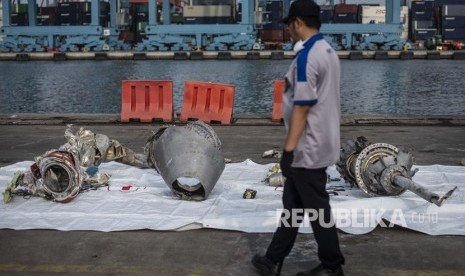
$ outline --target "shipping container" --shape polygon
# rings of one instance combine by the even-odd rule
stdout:
[[[445,5],[443,6],[442,7],[442,16],[465,16],[465,5]]]
[[[37,23],[35,23],[39,26],[52,26],[57,24],[56,21],[56,7],[42,7],[37,10],[38,14],[37,15]]]
[[[337,13],[339,14],[334,14],[334,19],[333,17],[334,23],[339,23],[354,24],[358,23],[358,17],[357,13],[346,13],[348,14],[341,13]]]
[[[139,32],[145,32],[145,27],[147,26],[148,22],[141,21],[137,23],[136,27],[136,31]]]
[[[29,25],[28,20],[28,16],[27,12],[21,12],[17,13],[11,13],[10,20],[10,25],[13,26],[27,26]]]
[[[413,11],[411,12],[411,16],[412,20],[432,20],[434,17],[434,10],[430,10],[432,11]]]
[[[359,18],[359,23],[366,24],[384,24],[385,22],[385,15],[386,7],[384,6],[362,6],[360,10],[361,10]],[[408,27],[409,18],[408,7],[403,5],[400,11],[400,22],[404,25],[404,29],[407,25]]]
[[[436,34],[437,36],[437,29],[421,29],[417,30],[414,30],[413,33],[413,40],[417,41],[420,40],[427,40],[427,39],[435,36]]]
[[[231,17],[184,17],[184,23],[187,24],[227,24],[231,23]]]
[[[354,4],[336,4],[334,7],[334,13],[337,14],[357,14],[358,12],[358,5]]]
[[[434,3],[435,6],[452,5],[457,5],[464,4],[464,0],[435,0]]]
[[[465,27],[463,28],[443,28],[442,30],[442,34],[444,38],[444,40],[465,40]]]
[[[17,4],[11,4],[11,5],[10,9],[12,14],[25,13],[29,12],[28,11],[28,4],[19,4],[15,3]]]
[[[199,17],[230,17],[231,15],[231,6],[229,5],[208,5],[204,6],[185,6],[183,9],[183,16],[186,17],[192,17],[190,18]]]
[[[74,13],[79,13],[83,10],[81,8],[82,6],[80,2],[61,2],[63,3],[58,3],[57,9],[57,13],[69,14]]]
[[[63,26],[76,25],[81,25],[82,21],[79,13],[59,13],[58,18],[58,23]]]
[[[442,20],[442,27],[451,28],[457,28],[465,27],[465,16],[460,16],[455,17],[443,17]]]
[[[434,3],[434,1],[415,1],[411,2],[411,10],[412,12],[421,11],[433,11]]]
[[[359,9],[359,15],[362,17],[385,17],[386,9],[386,7],[384,6],[373,6],[361,5]]]
[[[332,9],[322,8],[320,11],[320,18],[322,23],[332,23],[333,21],[334,14]]]
[[[264,42],[288,42],[290,38],[288,31],[285,29],[277,29],[275,30],[260,30],[258,33],[258,37]]]
[[[414,20],[416,21],[412,21],[412,27],[415,29],[431,29],[436,28],[435,23],[433,20],[422,21]]]

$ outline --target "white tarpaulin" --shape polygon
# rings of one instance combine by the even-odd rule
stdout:
[[[273,164],[261,165],[248,160],[241,163],[227,164],[221,177],[207,200],[198,202],[179,200],[171,192],[161,177],[153,169],[141,169],[114,162],[107,163],[100,165],[100,171],[111,174],[110,186],[81,193],[76,199],[66,204],[57,203],[37,197],[25,198],[16,195],[9,204],[0,203],[0,228],[23,229],[89,230],[104,231],[116,231],[141,229],[164,230],[178,230],[198,228],[211,228],[233,230],[248,232],[274,232],[281,204],[282,188],[271,187],[262,182],[266,175],[267,169]],[[455,235],[465,235],[465,167],[445,166],[435,165],[433,166],[416,166],[420,169],[413,179],[441,196],[455,186],[459,187],[447,202],[441,207],[431,204],[409,191],[397,197],[369,197],[357,188],[352,188],[342,180],[329,182],[328,189],[338,194],[331,195],[331,203],[337,227],[348,233],[361,234],[372,231],[378,224],[388,227],[395,224],[432,235],[450,234]],[[25,171],[33,162],[27,161],[0,168],[0,190],[4,190],[16,170]],[[257,190],[256,199],[242,199],[243,193],[248,188]],[[334,167],[330,167],[327,172],[333,179],[341,177]],[[309,223],[304,223],[301,232],[312,232]]]

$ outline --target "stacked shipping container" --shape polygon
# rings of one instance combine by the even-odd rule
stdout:
[[[231,19],[232,19],[231,13],[232,15],[231,5],[194,5],[190,6],[185,6],[183,9],[184,24],[228,24],[232,23]]]
[[[11,9],[10,22],[11,26],[24,26],[28,25],[28,5],[26,4],[13,4],[11,5]]]
[[[58,24],[63,26],[72,25],[91,25],[91,2],[62,2],[58,3],[57,10],[58,17],[56,18]],[[101,26],[108,27],[110,19],[110,10],[108,2],[100,2],[100,10],[99,23]]]
[[[401,21],[405,30],[410,29],[408,38],[414,41],[423,41],[442,34],[443,40],[465,41],[465,0],[410,0],[410,15],[406,6],[401,8]],[[171,13],[171,22],[186,24],[227,24],[241,21],[241,3],[236,0],[197,0],[183,1],[183,8],[173,0],[170,4],[180,9]],[[338,4],[333,7],[327,6],[322,6],[320,15],[322,23],[349,24],[383,24],[385,20],[385,6],[366,5]],[[91,2],[64,2],[60,1],[55,7],[38,7],[36,24],[40,26],[57,25],[91,25]],[[258,0],[259,7],[263,9],[263,24],[259,31],[259,37],[264,41],[285,42],[289,41],[289,35],[285,26],[279,22],[284,17],[283,0]],[[139,42],[144,34],[145,27],[148,22],[148,4],[146,0],[130,0],[132,20],[129,28],[126,32],[132,37],[128,42]],[[28,26],[27,4],[16,4],[11,5],[12,12],[10,19],[11,26]],[[99,25],[108,26],[109,20],[109,3],[101,1]],[[159,4],[158,9],[158,22],[161,18],[161,7]],[[407,39],[407,32],[403,32],[402,37]]]
[[[46,26],[59,25],[63,26],[74,25],[89,25],[91,22],[91,2],[59,2],[56,7],[36,7],[37,12],[36,25],[39,26]],[[28,4],[16,4],[11,6],[10,22],[11,26],[29,26],[28,15]],[[100,2],[100,20],[99,24],[106,27],[109,23],[110,17],[109,2]]]
[[[386,6],[382,6],[360,5],[359,8],[359,22],[363,24],[384,24],[385,22]],[[403,26],[404,31],[402,33],[401,38],[408,39],[409,21],[409,10],[407,6],[402,6],[400,13],[400,21]]]
[[[465,0],[429,0],[419,1],[411,0],[411,32],[410,37],[412,41],[420,41],[432,38],[438,35],[442,35],[442,40],[453,41],[465,41]]]
[[[425,40],[431,37],[434,37],[437,33],[437,27],[434,18],[435,12],[434,5],[434,1],[415,1],[411,3],[411,36],[412,40],[416,41],[421,40]]]
[[[289,35],[287,31],[285,26],[280,22],[284,16],[284,11],[283,2],[279,0],[274,0],[270,1],[266,1],[265,6],[265,10],[263,14],[263,27],[259,32],[259,36],[263,41],[276,42],[287,42],[289,39]]]
[[[442,15],[441,25],[441,29],[444,40],[458,40],[465,41],[465,5],[442,5],[442,10],[441,17]]]
[[[338,4],[334,6],[334,13],[333,22],[336,23],[358,23],[358,5],[352,4]]]

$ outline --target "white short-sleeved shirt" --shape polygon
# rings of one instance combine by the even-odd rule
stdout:
[[[307,124],[294,152],[294,158],[293,167],[313,169],[326,167],[334,164],[338,161],[340,152],[340,65],[339,58],[331,47],[323,38],[322,34],[317,34],[304,42],[304,48],[295,57],[286,76],[286,89],[283,97],[284,119],[287,130],[291,118],[292,108],[296,105],[306,105],[311,106],[307,119]]]

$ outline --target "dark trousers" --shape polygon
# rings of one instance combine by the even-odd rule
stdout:
[[[331,220],[331,209],[329,203],[329,196],[326,190],[327,177],[326,168],[314,169],[295,168],[293,176],[287,179],[284,186],[283,199],[282,197],[284,210],[282,220],[287,222],[287,226],[285,223],[280,223],[267,250],[266,257],[274,262],[282,262],[290,252],[294,244],[299,229],[299,225],[292,225],[296,220],[292,215],[292,209],[313,209],[320,213],[324,211],[324,221],[327,225]],[[311,224],[315,239],[318,245],[318,256],[324,267],[331,269],[335,269],[341,266],[345,261],[339,247],[338,235],[334,224],[330,227],[320,225],[319,218],[311,221]],[[291,215],[285,216],[286,209]],[[297,215],[303,218],[303,212]]]

